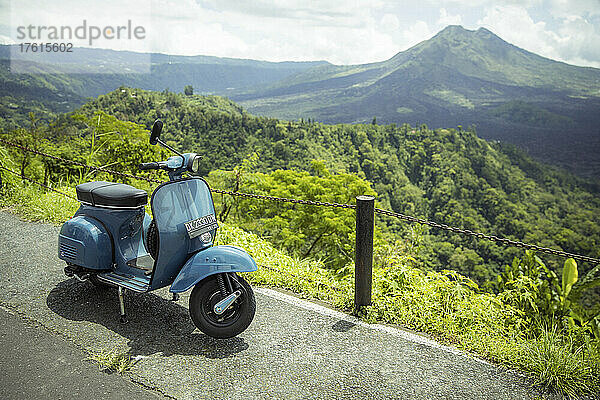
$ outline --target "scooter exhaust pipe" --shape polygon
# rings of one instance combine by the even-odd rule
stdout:
[[[67,277],[74,277],[81,282],[84,282],[89,279],[90,275],[89,273],[77,273],[72,267],[68,266],[64,268],[64,272]]]

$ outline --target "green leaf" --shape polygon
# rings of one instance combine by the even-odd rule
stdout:
[[[579,299],[584,291],[600,286],[600,265],[598,265],[591,270],[581,279],[579,279],[572,289],[570,298],[573,301],[578,303]]]
[[[573,258],[568,258],[565,262],[563,270],[562,279],[562,292],[565,300],[567,298],[571,289],[573,285],[577,282],[578,276],[577,264]]]

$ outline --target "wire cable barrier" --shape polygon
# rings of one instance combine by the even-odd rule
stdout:
[[[0,169],[4,170],[19,177],[28,181],[36,184],[47,189],[62,195],[73,200],[78,201],[75,197],[72,196],[60,191],[53,188],[41,182],[31,179],[27,177],[23,176],[17,172],[10,169],[1,165],[0,164]]]
[[[519,241],[486,234],[431,221],[379,208],[375,208],[375,213],[397,218],[407,222],[430,226],[434,228],[448,231],[471,237],[492,241],[505,246],[511,246],[533,250],[544,253],[578,260],[595,264],[600,264],[600,259],[531,244]],[[13,147],[21,149],[21,150],[69,164],[80,166],[92,170],[109,173],[118,176],[141,180],[153,183],[162,183],[162,181],[141,176],[134,175],[112,170],[102,167],[97,167],[51,155],[37,150],[31,149],[26,146],[0,138],[0,143]],[[210,189],[215,193],[224,194],[233,196],[296,204],[352,209],[356,209],[356,205],[287,198],[231,191],[220,189]],[[41,186],[75,200],[73,197],[35,180],[25,177],[18,173],[0,165],[0,168]],[[284,271],[274,270],[278,272]]]

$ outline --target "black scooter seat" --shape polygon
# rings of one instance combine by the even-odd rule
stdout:
[[[144,190],[138,189],[126,184],[101,181],[95,181],[82,184],[76,186],[76,191],[78,200],[84,203],[98,207],[119,208],[136,208],[141,207],[147,204],[147,194]]]

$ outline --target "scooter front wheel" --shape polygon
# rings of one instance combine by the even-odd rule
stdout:
[[[194,288],[190,296],[189,305],[190,314],[195,326],[207,335],[217,338],[231,338],[243,332],[250,324],[253,319],[255,313],[256,305],[253,291],[251,287],[243,278],[233,274],[230,277],[233,285],[233,277],[237,282],[239,287],[233,290],[240,290],[242,294],[221,314],[217,314],[214,309],[215,305],[224,299],[215,275],[200,281]]]

